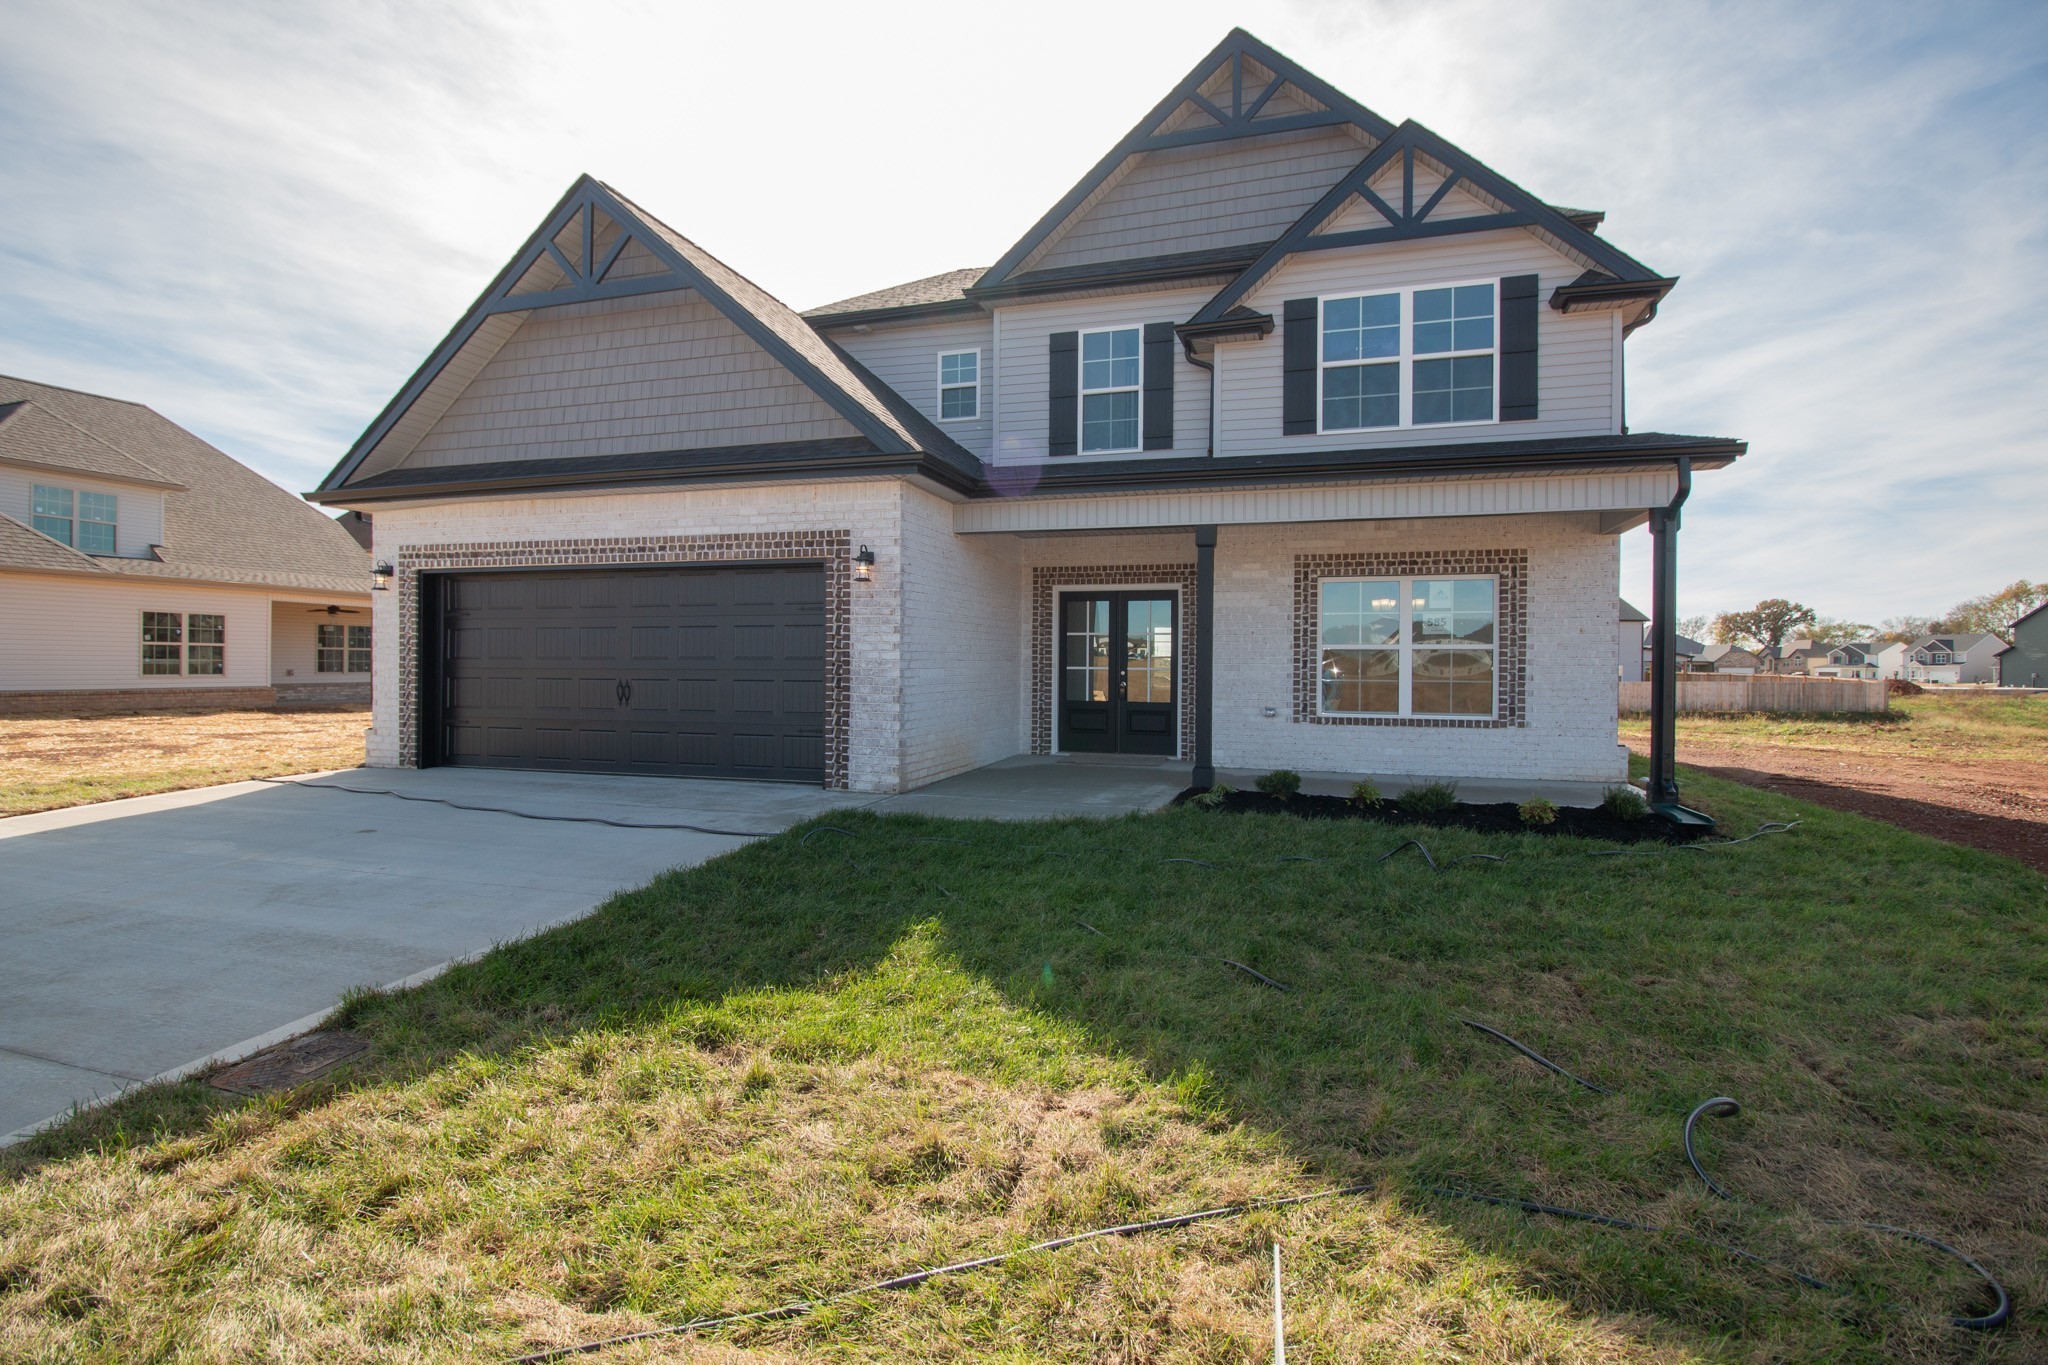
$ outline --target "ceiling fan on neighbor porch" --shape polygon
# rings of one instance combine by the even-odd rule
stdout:
[[[329,605],[324,607],[305,609],[310,614],[323,614],[329,616],[335,616],[345,614],[362,614],[360,609],[345,608],[335,605]]]

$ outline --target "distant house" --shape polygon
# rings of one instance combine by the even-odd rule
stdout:
[[[1923,636],[1907,648],[1902,677],[1915,683],[1990,683],[1996,671],[1995,659],[2005,642],[1995,635],[1987,633],[1957,633]]]
[[[1767,658],[1768,671],[1783,674],[1811,674],[1819,664],[1827,660],[1829,649],[1809,639],[1785,640],[1775,653]]]
[[[1679,672],[1696,671],[1704,671],[1699,664],[1706,647],[1703,643],[1688,637],[1680,635],[1676,637],[1677,668]],[[1646,645],[1645,656],[1645,676],[1648,675],[1649,660],[1648,649]]]
[[[1619,677],[1623,681],[1641,681],[1649,676],[1648,665],[1650,645],[1648,634],[1649,617],[1624,599],[1618,602],[1618,627],[1617,652]]]
[[[1877,679],[1897,678],[1902,676],[1907,648],[1903,643],[1880,641],[1844,642],[1828,650],[1824,658],[1811,665],[1810,672],[1821,677]]]
[[[2011,627],[2012,644],[1997,652],[1999,682],[2005,686],[2032,687],[2048,686],[2048,602],[2017,619]]]
[[[371,658],[371,558],[343,525],[141,404],[0,376],[0,711],[176,705],[269,705],[279,700],[368,701]]]
[[[1706,645],[1702,650],[1695,665],[1696,671],[1708,671],[1727,674],[1752,674],[1764,671],[1765,661],[1761,655],[1739,646],[1725,643]]]

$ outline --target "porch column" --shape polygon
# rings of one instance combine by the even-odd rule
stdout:
[[[1191,784],[1200,788],[1213,787],[1216,781],[1213,759],[1213,676],[1214,565],[1217,530],[1213,524],[1195,527],[1196,562],[1195,601],[1195,716],[1194,761]]]
[[[1653,548],[1651,700],[1649,773],[1644,787],[1651,807],[1678,807],[1678,789],[1675,777],[1676,654],[1676,535],[1680,525],[1681,508],[1690,491],[1690,462],[1682,458],[1678,463],[1678,490],[1668,506],[1650,509],[1648,525]]]

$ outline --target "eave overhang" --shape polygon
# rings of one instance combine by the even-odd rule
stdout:
[[[835,331],[898,322],[936,319],[958,316],[980,316],[987,310],[972,297],[940,301],[817,315],[802,315],[818,331]]]
[[[1023,273],[996,284],[970,286],[967,297],[981,306],[1095,290],[1224,281],[1233,279],[1265,252],[1271,243],[1252,244],[1034,271]]]

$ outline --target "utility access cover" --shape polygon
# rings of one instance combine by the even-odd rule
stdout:
[[[243,1095],[258,1095],[292,1088],[324,1074],[337,1065],[367,1050],[368,1042],[350,1032],[325,1030],[308,1033],[263,1051],[214,1075],[209,1082],[214,1088]]]

